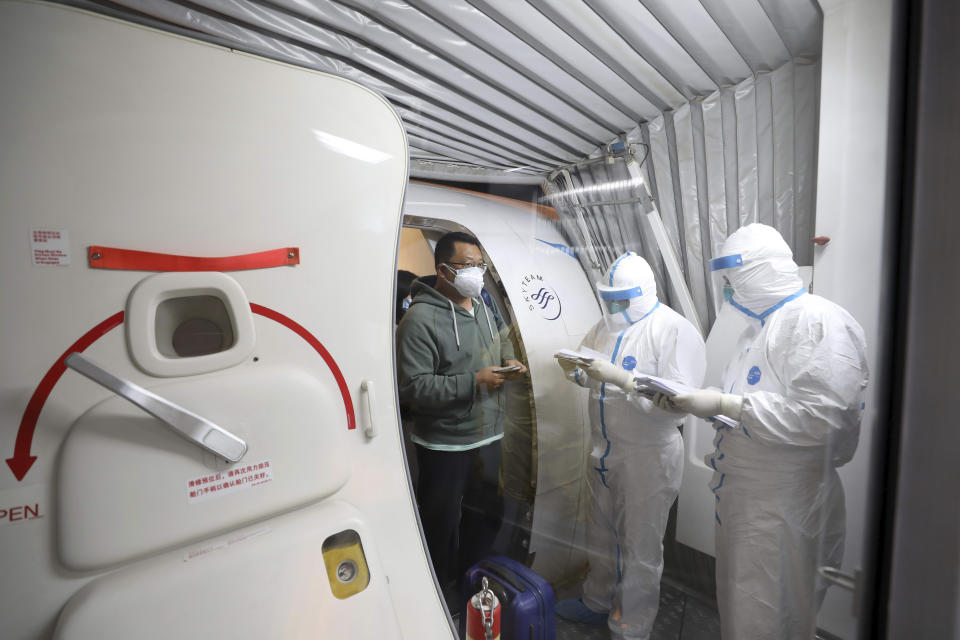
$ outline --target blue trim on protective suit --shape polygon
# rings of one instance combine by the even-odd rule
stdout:
[[[600,473],[602,483],[605,487],[609,488],[606,482],[605,474],[608,470],[605,466],[605,459],[610,453],[612,446],[612,442],[607,438],[604,414],[604,408],[605,390],[606,382],[602,382],[599,401],[600,409],[601,433],[607,444],[606,450],[600,460],[600,466],[594,469]],[[628,326],[622,330],[618,336],[611,359],[611,363],[615,362],[623,337],[626,332],[630,327]]]
[[[730,303],[733,307],[737,309],[746,315],[753,318],[760,319],[760,315],[756,314],[749,309],[739,304],[735,300],[731,299]],[[761,324],[763,325],[763,320],[761,320]]]
[[[720,455],[716,458],[722,460],[724,455],[720,450],[720,446],[725,436],[724,432],[720,432],[720,437],[715,446],[717,452],[720,452]],[[711,455],[710,462],[712,467],[715,471],[719,471],[715,465],[715,457]]]
[[[612,442],[607,438],[604,414],[604,410],[605,388],[606,382],[601,384],[600,403],[600,415],[602,435],[607,443],[606,449],[600,460],[600,467],[593,468],[600,473],[602,482],[605,487],[609,488],[605,479],[605,474],[608,470],[605,466],[605,459],[610,453],[612,446]],[[660,307],[659,300],[654,307],[635,322],[621,331],[617,339],[610,362],[615,363],[623,337],[628,329],[633,325],[641,321],[650,315]]]
[[[636,255],[632,252],[628,252],[616,260],[611,269],[609,277],[609,286],[613,286],[613,280],[614,274],[619,265],[623,260],[632,255]]]
[[[568,255],[576,259],[576,253],[569,247],[565,245],[557,243],[550,242],[536,237],[536,240],[555,248]]]
[[[726,473],[722,473],[721,476],[720,480],[717,486],[710,489],[716,496],[716,491],[720,489],[723,485],[725,478]]]
[[[731,255],[715,258],[710,261],[710,270],[715,271],[743,265],[742,254],[731,254]]]
[[[584,386],[581,381],[579,373],[580,373],[580,369],[575,369],[574,372],[574,376],[576,383],[580,386]]]
[[[718,440],[716,444],[716,450],[719,454],[717,457],[711,456],[710,461],[710,465],[715,471],[719,471],[715,464],[715,459],[721,460],[725,457],[724,453],[720,451],[720,445],[722,444],[725,434],[721,432]],[[720,502],[720,496],[716,494],[717,490],[722,487],[726,474],[722,472],[720,480],[717,486],[710,489],[714,494],[717,502]],[[715,508],[715,518],[719,527],[723,525]]]
[[[640,322],[641,321],[650,315],[660,307],[660,303],[659,300],[658,300],[654,307],[648,312],[643,316],[636,321],[636,322]]]
[[[801,296],[807,292],[806,287],[801,289],[785,298],[762,313],[758,314],[730,299],[731,305],[750,317],[757,319],[761,322],[762,327],[765,322],[765,318],[788,302]]]

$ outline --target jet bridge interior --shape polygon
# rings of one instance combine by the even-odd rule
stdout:
[[[840,471],[847,497],[845,557],[816,622],[825,638],[871,638],[886,584],[877,580],[878,540],[890,534],[872,488],[894,454],[886,385],[899,374],[889,364],[897,236],[896,197],[904,32],[921,18],[896,0],[596,0],[0,0],[0,212],[0,327],[0,442],[10,471],[0,478],[0,623],[7,638],[177,637],[313,637],[317,630],[352,637],[454,637],[421,536],[394,371],[396,269],[429,275],[432,244],[444,230],[466,230],[477,236],[492,268],[485,281],[492,308],[511,324],[530,379],[510,389],[519,411],[502,455],[483,471],[494,506],[498,544],[571,594],[584,568],[582,479],[585,401],[565,387],[551,353],[575,345],[600,314],[592,285],[624,250],[639,252],[653,268],[660,298],[698,327],[716,355],[737,330],[710,279],[709,264],[730,232],[754,221],[776,227],[789,244],[813,291],[844,306],[865,328],[872,375],[856,457]],[[667,582],[709,603],[713,595],[713,516],[702,454],[712,438],[712,425],[687,420],[684,485],[665,540]],[[526,305],[530,276],[544,283],[564,310]],[[184,410],[208,426],[184,428]]]

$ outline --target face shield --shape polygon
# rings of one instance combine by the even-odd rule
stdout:
[[[714,258],[710,262],[712,295],[714,303],[715,311],[719,312],[720,307],[726,302],[731,301],[733,294],[733,288],[729,277],[731,269],[743,266],[743,259],[741,254],[731,254],[725,256]]]
[[[626,311],[630,306],[631,299],[642,295],[642,291],[640,287],[636,287],[636,292],[631,295],[626,295],[626,292],[621,291],[615,292],[607,292],[601,291],[599,292],[606,314],[613,315]]]

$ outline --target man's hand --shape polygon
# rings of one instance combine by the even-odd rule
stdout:
[[[516,366],[520,368],[512,372],[506,372],[502,374],[506,379],[511,380],[519,378],[525,375],[529,369],[520,362],[512,359],[503,360],[503,366]]]
[[[741,419],[742,409],[742,396],[724,393],[711,389],[703,389],[686,394],[682,394],[669,397],[663,394],[657,394],[654,399],[655,404],[661,409],[675,413],[689,413],[701,418],[706,418],[718,415],[723,415],[736,420]]]
[[[477,371],[475,375],[477,386],[490,390],[494,390],[503,385],[505,379],[503,374],[495,373],[495,369],[500,368],[495,366],[490,366]]]
[[[595,358],[585,369],[586,373],[592,378],[601,382],[608,382],[616,385],[626,392],[630,392],[634,391],[633,374],[605,360]]]

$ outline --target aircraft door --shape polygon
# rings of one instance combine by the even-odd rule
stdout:
[[[1,635],[12,640],[44,638],[311,638],[323,635],[354,638],[450,637],[454,634],[436,597],[404,472],[395,404],[386,392],[393,382],[390,290],[407,168],[407,148],[400,119],[383,98],[345,79],[291,67],[58,5],[0,1],[0,137],[5,141],[0,184],[0,438],[8,469],[0,475]]]

